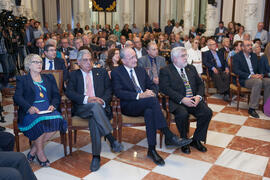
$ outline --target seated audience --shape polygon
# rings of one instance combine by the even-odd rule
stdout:
[[[182,33],[183,31],[182,25],[181,27],[178,22],[177,22],[173,28],[172,31],[175,35],[178,34]]]
[[[111,71],[115,68],[122,64],[120,58],[120,53],[119,49],[115,48],[113,48],[108,51],[108,56],[106,62],[105,67],[109,75],[110,78],[111,76]]]
[[[123,150],[123,146],[115,140],[111,133],[112,129],[110,122],[111,116],[111,112],[110,103],[112,96],[111,82],[108,74],[105,69],[101,68],[93,68],[93,61],[92,54],[88,50],[84,49],[79,51],[77,60],[80,67],[80,69],[70,73],[70,78],[67,85],[66,92],[67,97],[71,100],[73,104],[72,109],[73,115],[78,116],[85,119],[89,122],[89,127],[92,145],[92,152],[93,156],[90,168],[91,172],[97,171],[100,167],[101,140],[101,136],[105,136],[108,141],[110,142],[111,148],[113,152],[119,152]]]
[[[260,58],[263,53],[261,51],[261,47],[258,43],[254,43],[252,46],[252,50],[254,54],[255,53],[257,56],[258,60],[260,60]]]
[[[252,39],[260,39],[261,41],[263,46],[265,46],[267,44],[268,40],[268,33],[267,31],[262,28],[264,28],[264,24],[263,22],[259,22],[257,26],[257,31],[254,38]]]
[[[49,74],[40,74],[42,70],[42,66],[43,62],[40,56],[33,54],[29,54],[25,59],[25,69],[29,74],[22,76],[18,76],[16,80],[16,90],[13,98],[15,103],[19,105],[18,118],[18,127],[23,134],[30,139],[28,140],[34,141],[33,145],[30,151],[27,155],[27,158],[31,163],[36,157],[41,167],[45,167],[50,166],[50,163],[46,156],[44,152],[44,146],[47,141],[58,131],[65,132],[67,128],[67,123],[56,109],[58,109],[60,104],[60,96],[58,88],[55,80],[53,75]]]
[[[241,41],[236,41],[233,45],[233,50],[229,52],[231,53],[228,54],[228,56],[226,60],[228,63],[229,65],[229,59],[235,55],[236,54],[240,52],[241,50],[242,52],[243,42]]]
[[[245,30],[244,26],[240,26],[239,29],[238,33],[234,35],[233,43],[237,41],[243,41],[244,38]]]
[[[187,52],[188,56],[187,61],[188,64],[192,64],[196,69],[200,77],[203,72],[202,65],[202,54],[200,50],[198,48],[199,44],[199,40],[192,39],[194,40],[191,41],[192,45],[192,48],[188,49]]]
[[[189,113],[195,116],[197,120],[197,127],[194,133],[192,141],[190,145],[194,147],[198,150],[202,152],[206,152],[207,148],[202,145],[200,141],[206,141],[206,137],[209,123],[212,117],[212,111],[206,104],[203,100],[204,90],[204,85],[200,77],[199,77],[195,67],[187,64],[187,58],[188,54],[186,49],[182,47],[177,47],[172,50],[171,54],[172,64],[160,70],[160,82],[159,86],[162,93],[169,96],[169,109],[175,116],[175,120],[179,133],[180,131],[181,138],[188,138],[188,133]],[[189,145],[181,147],[182,152],[187,154],[191,153]]]
[[[139,59],[138,60],[138,67],[143,67],[147,72],[149,76],[151,81],[153,81],[157,86],[159,83],[159,73],[161,68],[165,66],[166,66],[165,58],[161,56],[158,55],[158,48],[156,44],[157,43],[154,43],[150,42],[147,47],[147,51],[148,55],[144,56],[143,56]]]
[[[223,21],[220,21],[219,24],[219,28],[218,26],[215,30],[214,36],[216,37],[218,43],[221,43],[222,42],[222,38],[226,36],[228,30],[224,25]]]
[[[83,34],[84,31],[83,30],[80,26],[80,23],[78,23],[77,22],[76,27],[73,32],[74,32],[75,36],[79,33],[82,34]]]
[[[229,70],[228,65],[221,52],[216,50],[217,45],[215,41],[213,39],[209,39],[207,43],[209,50],[203,53],[202,55],[203,63],[208,69],[209,73],[213,80],[218,92],[219,93],[224,95],[223,99],[226,101],[229,101],[229,85],[230,81],[229,74]]]
[[[39,38],[35,40],[35,45],[34,47],[30,49],[30,52],[34,54],[37,54],[43,58],[45,57],[44,52],[44,44],[45,46],[44,42],[42,38]]]
[[[161,166],[165,165],[163,158],[159,155],[155,149],[156,143],[156,133],[158,129],[162,131],[165,135],[165,143],[167,147],[181,147],[188,144],[192,141],[188,139],[180,139],[170,131],[168,127],[165,119],[160,108],[159,102],[157,98],[157,93],[156,87],[147,74],[144,68],[137,67],[137,60],[136,55],[134,50],[130,48],[125,48],[121,50],[120,55],[123,64],[113,70],[111,74],[112,80],[113,90],[115,94],[120,100],[121,110],[123,114],[130,116],[144,116],[145,121],[146,125],[146,132],[148,144],[148,151],[147,156],[154,161],[157,165]]]
[[[260,62],[260,64],[261,74],[266,75],[269,77],[270,77],[270,44],[269,42],[266,46],[264,53],[261,57]]]
[[[252,42],[248,40],[244,40],[243,43],[243,51],[240,52],[233,57],[233,72],[239,76],[240,85],[249,89],[251,89],[251,93],[250,97],[248,113],[253,117],[255,118],[259,118],[259,116],[256,111],[255,109],[258,108],[259,103],[261,94],[261,89],[264,88],[264,101],[265,103],[270,94],[270,79],[268,78],[263,78],[260,71],[259,62],[257,56],[252,51]]]
[[[140,38],[136,37],[133,39],[134,45],[134,51],[135,49],[137,59],[141,58],[143,56],[147,55],[147,52],[143,46],[142,48],[142,43]]]
[[[220,54],[223,54],[225,60],[226,60],[230,51],[230,39],[226,37],[224,39],[223,37],[222,44],[222,48],[221,48],[218,50],[222,53]]]
[[[65,82],[68,78],[68,72],[63,59],[59,58],[56,57],[56,49],[54,45],[48,44],[49,45],[45,45],[44,50],[45,58],[43,58],[43,62],[42,67],[43,70],[63,70],[63,78]]]

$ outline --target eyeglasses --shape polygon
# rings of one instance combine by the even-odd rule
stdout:
[[[44,62],[40,61],[31,61],[32,64],[42,64]]]
[[[136,60],[136,56],[131,56],[133,57],[125,58],[129,60],[130,60],[135,58]]]
[[[91,62],[91,58],[84,58],[83,57],[82,62],[86,63],[87,62]]]

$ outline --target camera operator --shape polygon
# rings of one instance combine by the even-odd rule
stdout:
[[[0,62],[2,66],[3,72],[2,78],[1,76],[0,79],[0,90],[1,88],[2,87],[6,87],[8,83],[9,73],[9,67],[7,55],[7,51],[5,43],[5,39],[3,35],[3,28],[4,27],[0,26]]]

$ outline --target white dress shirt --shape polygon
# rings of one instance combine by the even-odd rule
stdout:
[[[194,50],[193,48],[191,48],[187,50],[188,57],[187,61],[189,65],[190,64],[194,65],[198,73],[201,74],[203,72],[202,67],[202,55],[201,51],[197,49],[198,50]]]
[[[88,102],[88,96],[86,94],[87,90],[86,83],[87,85],[86,81],[86,77],[87,73],[81,70],[83,76],[84,86],[84,97],[85,95],[83,102],[83,104],[87,104]],[[95,95],[94,84],[93,75],[92,71],[91,70],[88,74],[90,75],[91,81],[92,83],[93,91],[94,97]],[[103,103],[102,107],[105,108],[106,106],[105,102],[104,102],[102,99]]]
[[[45,61],[45,70],[49,70],[50,65],[49,61],[50,61],[46,56]],[[55,60],[52,60],[53,64],[52,62],[52,70],[55,70],[54,61]]]
[[[135,47],[134,49],[135,51],[138,59],[142,57],[142,48],[139,50],[138,51]]]
[[[124,65],[124,66],[127,71],[130,78],[131,78],[130,75],[130,70],[134,71],[132,72],[136,85],[139,86],[139,87],[142,91],[142,89],[140,85],[135,71],[134,68],[130,68]],[[139,94],[141,93],[138,93],[136,98],[138,101],[139,98]]]

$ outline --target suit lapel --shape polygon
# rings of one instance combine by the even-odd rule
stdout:
[[[82,94],[84,93],[84,82],[83,75],[80,69],[78,70],[77,70],[76,74],[78,75],[76,75],[78,79],[77,78],[78,82],[77,87],[79,92]]]
[[[93,82],[95,95],[97,95],[98,89],[99,85],[98,87],[99,83],[99,79],[98,78],[99,74],[96,69],[92,69]]]
[[[47,90],[47,94],[48,98],[52,97],[50,95],[50,89],[49,91],[50,87],[50,82],[49,84],[47,77],[46,79],[46,75],[42,74],[41,73],[41,77],[44,83],[44,85]]]
[[[42,59],[43,61],[42,69],[45,70],[45,61],[46,63],[45,58]]]
[[[243,60],[245,61],[243,62],[242,62],[245,67],[248,71],[250,74],[250,71],[246,60],[245,56],[243,52],[241,52],[240,55],[241,55]],[[252,61],[251,60],[251,62],[252,62]]]
[[[138,81],[140,86],[142,90],[146,89],[144,87],[144,82],[143,84],[144,81],[142,75],[138,69],[137,67],[134,68]]]
[[[177,70],[173,64],[172,65],[171,63],[170,68],[172,72],[172,74],[175,74],[175,77],[177,82],[175,83],[183,84],[184,84],[184,83],[181,77],[180,76],[180,75]]]
[[[136,91],[132,81],[129,74],[125,68],[124,65],[122,65],[118,68],[120,68],[120,71],[122,71],[121,75],[123,72],[123,79],[124,77],[126,84],[127,82],[130,88],[131,86],[133,90],[134,89]],[[136,74],[137,76],[137,73]]]
[[[35,87],[33,83],[33,80],[30,74],[30,71],[27,75],[27,84],[29,84],[34,94],[35,90]]]

